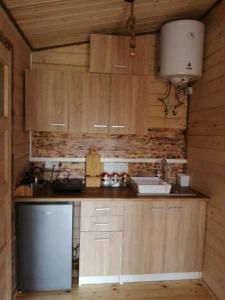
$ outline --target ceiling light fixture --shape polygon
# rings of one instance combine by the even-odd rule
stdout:
[[[134,15],[134,0],[125,0],[125,1],[130,3],[130,16],[128,17],[127,24],[128,34],[129,32],[130,38],[129,51],[131,56],[133,57],[136,56],[136,38],[135,33],[136,19]]]

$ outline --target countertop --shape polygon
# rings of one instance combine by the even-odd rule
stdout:
[[[177,185],[173,186],[170,194],[158,195],[137,195],[136,191],[131,187],[112,187],[90,188],[84,188],[81,192],[71,193],[54,193],[52,190],[50,185],[45,185],[43,186],[35,187],[33,196],[25,197],[18,197],[14,198],[14,202],[69,202],[77,202],[91,200],[123,200],[143,200],[164,199],[191,198],[202,199],[207,200],[207,197],[196,191],[188,187],[183,188]]]

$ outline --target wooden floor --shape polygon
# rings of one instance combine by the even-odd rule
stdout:
[[[192,280],[188,281],[183,281],[144,283],[132,283],[121,285],[88,285],[80,287],[75,286],[70,293],[63,292],[33,293],[19,294],[16,300],[86,300],[134,300],[213,300],[213,299],[202,285],[200,281]]]

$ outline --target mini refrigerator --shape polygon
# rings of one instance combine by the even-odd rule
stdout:
[[[63,290],[68,290],[72,288],[72,249],[73,207],[72,203],[59,203],[55,204],[49,203],[42,204],[36,203],[22,203],[17,205],[17,269],[18,291],[40,291]]]

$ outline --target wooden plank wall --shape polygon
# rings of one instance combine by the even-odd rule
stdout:
[[[13,82],[12,80],[13,88],[12,100],[13,108],[13,116],[12,120],[13,124],[13,142],[12,151],[14,158],[12,162],[13,168],[13,177],[14,185],[25,169],[28,165],[29,155],[29,137],[28,133],[24,131],[24,103],[25,99],[24,92],[24,70],[29,67],[30,57],[30,51],[15,28],[10,21],[2,9],[0,7],[0,31],[2,35],[10,41],[14,48],[13,65]],[[15,233],[13,230],[12,237],[12,247],[13,251],[12,260],[13,265],[12,280],[12,287],[14,291],[16,285],[15,272]],[[13,226],[14,229],[14,223]]]
[[[194,93],[191,100],[190,112],[188,126],[188,145],[187,149],[188,169],[191,176],[192,186],[211,197],[208,208],[207,216],[206,239],[204,254],[204,269],[203,276],[205,281],[220,300],[225,299],[225,196],[225,87],[225,1],[222,1],[204,20],[206,24],[206,48],[204,62],[204,77],[194,85]]]
[[[30,50],[22,39],[17,31],[1,8],[0,9],[0,30],[3,35],[10,41],[14,48],[14,55],[13,59],[14,63],[13,76],[13,93],[12,97],[13,105],[13,122],[14,126],[13,141],[14,141],[13,148],[14,161],[13,162],[14,167],[14,171],[13,178],[15,183],[26,167],[27,167],[29,155],[29,138],[28,133],[24,131],[24,109],[25,105],[24,86],[25,85],[24,78],[24,70],[29,67],[30,59]]]
[[[141,110],[148,114],[145,119],[148,120],[148,124],[153,128],[176,128],[182,130],[186,128],[187,103],[185,98],[184,100],[185,104],[178,109],[178,114],[174,117],[172,114],[172,109],[170,109],[170,114],[166,119],[163,113],[164,107],[158,99],[159,97],[163,97],[167,91],[167,84],[161,81],[156,77],[157,69],[157,63],[158,59],[157,54],[157,44],[158,42],[157,35],[151,33],[152,47],[152,53],[148,53],[152,61],[152,65],[151,74],[148,76],[142,76],[140,87],[142,102]],[[65,70],[87,72],[89,71],[89,55],[90,51],[88,43],[78,45],[33,52],[32,55],[32,64],[31,68],[35,69],[54,70]],[[169,98],[171,107],[176,103],[174,88]]]

